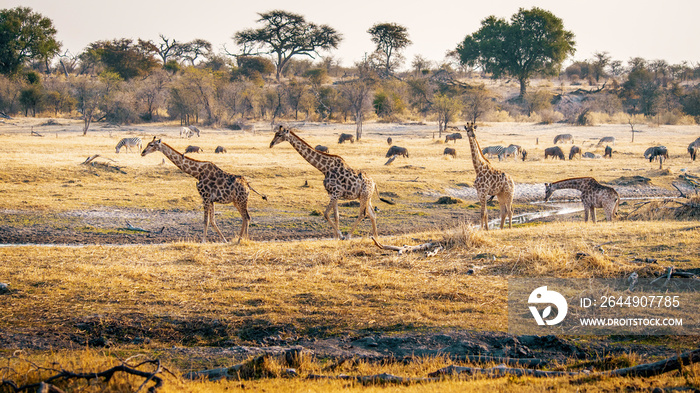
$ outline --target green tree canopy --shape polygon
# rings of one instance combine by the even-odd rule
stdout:
[[[109,41],[99,41],[91,43],[85,52],[80,56],[82,61],[87,62],[98,62],[104,66],[107,71],[117,73],[122,79],[127,80],[135,77],[148,75],[153,70],[159,66],[159,64],[154,55],[156,49],[152,43],[140,40],[135,45],[131,39],[122,38]]]
[[[278,81],[283,70],[291,58],[296,55],[306,55],[312,58],[321,50],[327,50],[337,47],[342,37],[336,30],[326,25],[318,25],[306,21],[304,17],[300,15],[280,10],[276,10],[260,14],[259,22],[265,25],[259,29],[247,29],[236,33],[233,37],[237,45],[242,46],[242,54],[248,55],[272,54],[275,58],[276,74]]]
[[[398,59],[400,58],[397,52],[412,43],[408,37],[407,28],[403,26],[393,23],[379,23],[372,26],[368,31],[371,36],[371,40],[376,46],[375,54],[379,56],[382,60],[383,73],[387,76],[391,74],[392,70],[399,65]]]
[[[487,72],[491,73],[495,79],[504,76],[516,78],[520,83],[520,98],[525,95],[529,79],[538,73],[555,74],[567,56],[575,52],[574,34],[564,29],[562,20],[550,12],[534,6],[531,10],[520,9],[511,19],[511,23],[491,15],[481,22],[481,28],[473,34],[466,36],[464,40],[457,48],[461,63],[471,66],[479,65]]]
[[[55,40],[56,31],[51,20],[38,13],[33,12],[31,8],[25,7],[15,7],[17,8],[0,10],[0,73],[8,75],[18,72],[27,60],[43,60],[47,62],[60,51],[61,43]]]

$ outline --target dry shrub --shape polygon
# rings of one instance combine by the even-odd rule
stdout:
[[[546,124],[551,124],[559,122],[564,119],[564,115],[559,112],[549,109],[545,109],[538,112],[540,119],[539,123]]]
[[[586,277],[598,276],[602,277],[619,274],[623,266],[613,262],[603,255],[586,247],[581,247],[582,251],[576,254],[559,246],[536,244],[524,250],[515,261],[508,261],[498,268],[498,272],[526,276]]]
[[[695,220],[700,219],[700,196],[694,196],[690,198],[678,201],[668,199],[645,202],[628,214],[627,220],[636,221],[680,220]]]
[[[512,122],[515,120],[511,116],[508,111],[502,110],[495,110],[489,112],[484,115],[484,121],[489,122]]]
[[[495,244],[491,239],[485,236],[485,232],[475,230],[469,223],[461,222],[458,227],[451,231],[443,233],[443,240],[442,242],[448,249],[456,247],[464,248],[468,250],[483,247],[491,247]]]

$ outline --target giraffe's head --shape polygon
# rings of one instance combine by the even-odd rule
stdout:
[[[474,138],[475,136],[474,130],[478,127],[477,126],[474,121],[466,124],[464,127],[468,136]]]
[[[279,143],[285,141],[287,141],[289,136],[290,131],[282,126],[283,125],[280,125],[278,130],[275,134],[270,144],[270,148]]]
[[[161,141],[160,139],[156,139],[155,135],[153,139],[151,142],[148,143],[148,144],[142,152],[140,156],[144,156],[150,153],[157,151],[161,151]]]
[[[551,196],[554,190],[552,188],[552,184],[550,183],[545,183],[545,195],[544,202],[547,202],[548,200]]]

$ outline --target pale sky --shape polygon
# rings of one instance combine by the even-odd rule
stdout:
[[[535,6],[548,10],[563,20],[565,28],[575,34],[576,47],[575,60],[591,59],[595,52],[608,52],[613,60],[622,60],[624,64],[632,57],[641,57],[649,60],[664,59],[671,65],[686,61],[692,64],[700,63],[700,0],[667,0],[660,2],[633,0],[594,0],[582,1],[560,0],[497,0],[487,1],[453,0],[351,0],[347,1],[295,0],[222,1],[206,0],[0,0],[0,8],[28,7],[52,20],[57,30],[57,39],[63,43],[63,49],[79,55],[90,42],[126,38],[160,41],[159,34],[184,42],[199,38],[211,42],[217,53],[225,46],[231,52],[238,50],[231,37],[239,30],[260,27],[258,13],[279,9],[303,15],[307,21],[331,26],[344,36],[337,50],[321,53],[332,56],[346,66],[350,66],[375,49],[366,30],[376,23],[392,22],[405,26],[413,43],[402,52],[406,59],[405,69],[416,54],[438,63],[443,60],[447,51],[453,50],[464,37],[478,30],[483,19],[491,15],[508,19],[521,8],[529,9]]]

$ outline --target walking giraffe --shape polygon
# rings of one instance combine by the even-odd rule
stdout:
[[[330,201],[324,213],[324,217],[332,226],[335,238],[345,239],[351,237],[360,221],[366,216],[370,218],[374,237],[377,237],[376,216],[371,203],[372,196],[377,192],[375,182],[365,172],[352,169],[346,164],[342,157],[317,151],[293,132],[280,125],[270,144],[270,148],[284,141],[288,141],[297,152],[309,163],[323,173],[325,177],[323,183],[326,190],[330,197]],[[339,228],[338,199],[343,200],[354,200],[359,199],[360,207],[358,216],[350,232],[344,237]],[[328,215],[333,209],[333,219]],[[392,202],[379,198],[385,202],[390,203]]]
[[[476,179],[474,184],[481,206],[481,224],[483,229],[488,230],[487,211],[487,197],[494,195],[498,198],[500,209],[501,222],[500,227],[503,230],[506,216],[508,217],[509,224],[509,228],[512,228],[512,205],[514,190],[514,183],[511,177],[506,173],[491,166],[490,162],[483,154],[475,135],[474,131],[477,127],[474,122],[466,124],[465,128],[470,144],[473,165],[476,173]]]
[[[545,183],[545,203],[549,199],[554,191],[562,189],[573,189],[581,191],[581,197],[584,207],[584,212],[585,222],[589,220],[589,215],[595,224],[596,218],[595,208],[604,208],[607,221],[612,221],[619,207],[619,195],[614,188],[598,183],[593,177],[580,177],[578,178],[571,178],[562,180],[552,183]]]
[[[196,187],[203,201],[204,211],[204,229],[202,243],[206,243],[208,227],[210,223],[226,243],[227,240],[216,224],[214,214],[214,203],[233,204],[238,210],[242,218],[241,228],[238,243],[244,238],[248,240],[248,229],[250,218],[247,205],[249,193],[249,189],[261,196],[263,200],[267,200],[266,196],[259,193],[250,186],[244,177],[230,174],[222,170],[212,163],[207,161],[199,161],[185,156],[160,140],[154,137],[140,155],[144,156],[155,151],[160,151],[182,171],[194,177],[198,180]]]

